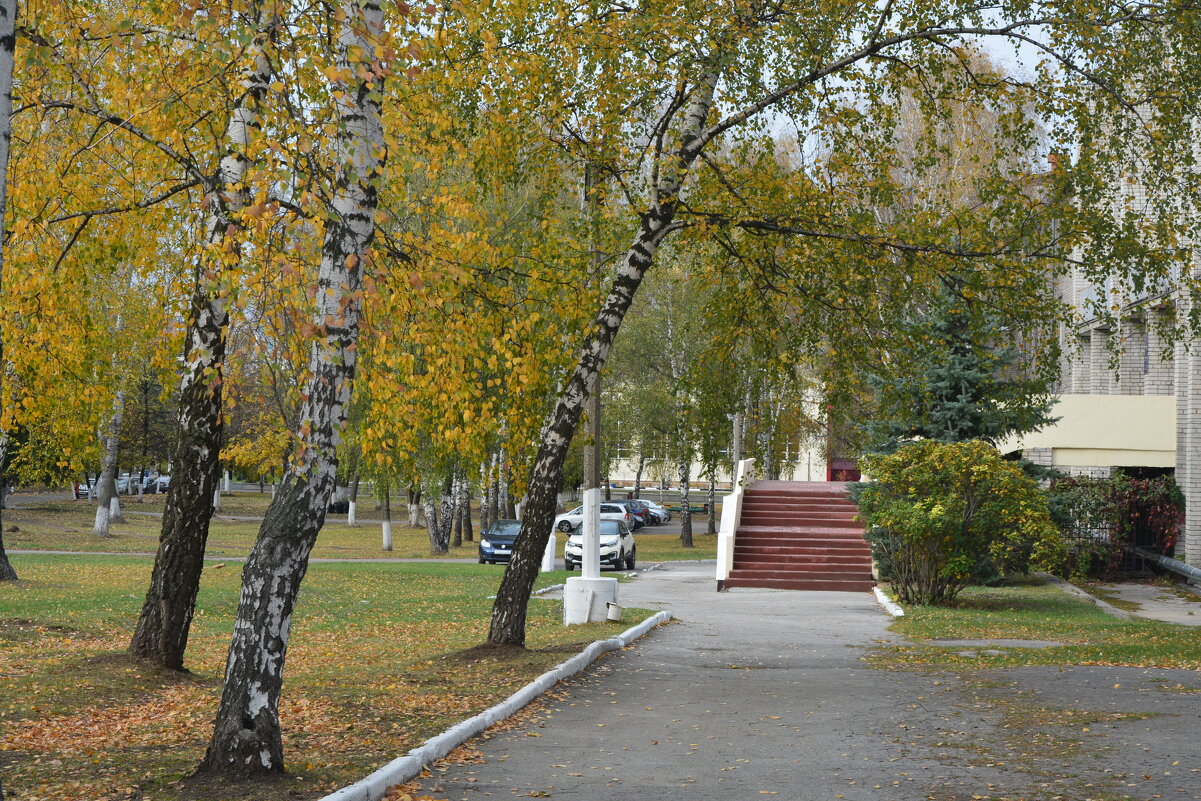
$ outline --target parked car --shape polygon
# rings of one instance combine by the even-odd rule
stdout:
[[[156,475],[158,476],[147,477],[143,483],[143,492],[149,494],[153,494],[166,492],[170,482],[170,475]]]
[[[640,516],[646,525],[656,526],[661,522],[657,516],[652,512],[648,503],[641,499],[631,499],[626,501],[627,506],[633,511]]]
[[[632,513],[617,502],[603,502],[600,506],[600,520],[615,520],[623,522],[632,529],[634,525]],[[554,523],[555,529],[561,532],[574,532],[582,525],[584,508],[582,505],[568,512],[556,516]]]
[[[479,564],[509,562],[511,558],[513,545],[521,527],[521,520],[502,519],[494,522],[481,534],[478,549],[478,560]]]
[[[599,553],[601,566],[631,570],[636,567],[636,546],[633,533],[627,524],[618,520],[602,520],[600,526],[600,542]],[[578,568],[582,562],[583,540],[583,532],[577,532],[570,535],[565,546],[564,555],[566,569],[570,571]]]
[[[670,521],[672,517],[671,511],[656,502],[641,498],[641,502],[647,506],[649,510],[657,519],[660,524]]]
[[[88,498],[91,490],[95,484],[95,479],[90,477],[80,481],[73,482],[73,489],[74,499],[79,500]]]

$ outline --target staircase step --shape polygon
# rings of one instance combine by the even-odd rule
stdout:
[[[725,588],[759,588],[806,591],[863,592],[870,592],[875,583],[869,580],[839,580],[803,578],[771,579],[738,578],[732,575],[725,581]]]
[[[736,540],[735,545],[736,552],[740,552],[744,549],[755,552],[768,553],[797,553],[834,551],[839,552],[870,553],[870,546],[860,538],[763,537],[746,537],[740,541]]]
[[[756,526],[760,527],[775,526],[794,528],[819,528],[823,527],[842,528],[856,528],[860,530],[864,528],[862,523],[851,518],[834,518],[816,519],[805,516],[794,516],[778,513],[751,512],[741,516],[739,527]]]
[[[774,569],[769,567],[767,568],[737,568],[731,571],[731,577],[746,578],[787,578],[792,577],[815,578],[823,578],[833,580],[872,580],[871,571],[854,567],[847,569],[811,571],[803,570]]]
[[[847,491],[847,482],[827,482],[823,481],[815,482],[777,481],[760,480],[750,486],[747,491],[764,492],[778,492],[790,494],[797,494],[797,493],[846,497]]]
[[[746,492],[743,497],[743,504],[773,504],[791,507],[821,507],[833,509],[854,509],[855,505],[852,501],[845,499],[829,498],[817,496],[803,496],[765,495],[752,492]]]
[[[834,564],[847,564],[855,568],[866,568],[870,573],[872,568],[872,558],[870,554],[847,554],[842,554],[735,554],[734,559],[734,567],[748,567],[752,564],[767,564],[784,568],[799,568],[830,566]]]
[[[867,566],[870,571],[871,559],[870,554],[854,552],[837,552],[798,554],[778,554],[751,552],[749,553],[736,553],[734,557],[735,565],[752,563],[759,564],[778,565],[786,567],[832,564],[847,564],[859,567]]]
[[[851,521],[856,520],[855,510],[843,511],[824,509],[820,507],[799,509],[779,508],[767,505],[744,505],[742,511],[742,517],[753,516],[787,518],[802,518],[816,520],[828,520]]]
[[[839,539],[824,538],[820,539],[802,538],[747,538],[740,542],[735,540],[735,553],[795,554],[833,552],[842,553],[871,554],[871,548],[860,539],[845,538]]]
[[[749,525],[743,524],[736,529],[736,538],[746,537],[750,539],[761,538],[788,538],[845,540],[843,539],[862,540],[864,532],[862,527],[823,525],[819,526],[791,525],[753,523]]]
[[[856,562],[833,562],[817,564],[785,564],[770,562],[740,562],[736,560],[730,575],[764,577],[852,578],[872,577],[870,563]]]

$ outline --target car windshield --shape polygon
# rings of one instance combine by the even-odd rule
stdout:
[[[521,522],[516,520],[500,520],[493,524],[490,529],[489,534],[494,537],[514,537],[519,533],[521,526]]]
[[[624,529],[620,521],[602,519],[600,522],[599,534],[602,536],[618,536],[624,534]],[[583,533],[582,528],[577,530],[570,536],[574,540],[583,537]]]

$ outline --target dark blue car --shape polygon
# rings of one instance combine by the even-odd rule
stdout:
[[[502,519],[494,522],[482,533],[479,544],[479,553],[478,560],[479,564],[490,563],[508,563],[511,558],[513,545],[521,527],[521,521]]]

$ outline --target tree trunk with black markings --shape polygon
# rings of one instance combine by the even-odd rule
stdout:
[[[157,553],[149,587],[129,649],[133,655],[171,669],[182,669],[195,607],[214,502],[219,490],[219,456],[223,432],[222,382],[229,317],[222,277],[227,253],[238,251],[236,219],[249,200],[243,188],[249,161],[245,154],[258,118],[255,108],[272,77],[266,51],[274,18],[264,19],[260,2],[251,13],[256,21],[256,39],[244,74],[245,92],[232,109],[225,133],[225,147],[217,176],[207,191],[206,252],[197,263],[183,355],[183,374],[179,392],[178,433],[172,460],[172,479],[168,486]]]
[[[494,603],[488,641],[493,644],[524,646],[527,607],[553,523],[564,460],[583,411],[587,390],[601,370],[625,316],[660,244],[669,233],[680,202],[680,192],[684,179],[704,144],[703,133],[720,71],[714,68],[703,71],[694,95],[686,107],[673,165],[659,178],[653,205],[641,215],[641,225],[619,268],[600,312],[593,322],[584,345],[548,419],[527,487],[521,529]]]
[[[316,537],[324,521],[337,472],[337,452],[348,417],[357,356],[364,263],[374,234],[378,192],[386,151],[380,104],[386,67],[379,61],[384,32],[382,8],[376,0],[347,0],[340,7],[335,100],[338,125],[331,145],[337,161],[317,283],[314,339],[310,352],[295,454],[280,489],[267,510],[258,537],[243,570],[242,590],[216,723],[201,770],[226,774],[281,773],[285,768],[278,712],[293,609]]]

